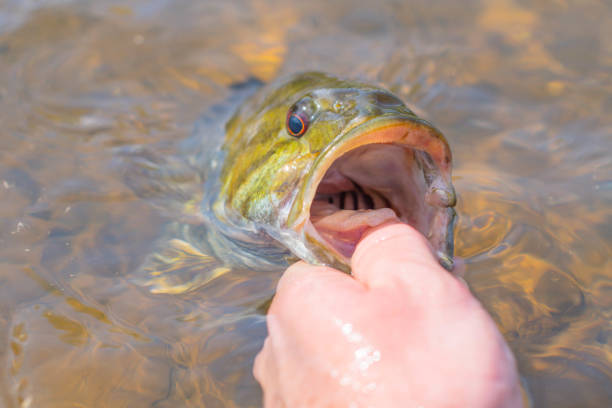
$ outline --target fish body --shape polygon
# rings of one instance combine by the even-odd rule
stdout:
[[[445,137],[433,125],[414,114],[397,96],[377,86],[338,78],[323,73],[307,72],[265,86],[245,102],[225,125],[223,144],[204,160],[206,178],[198,211],[203,220],[201,228],[192,229],[188,237],[168,246],[164,254],[145,268],[158,284],[164,278],[163,287],[169,287],[168,274],[179,274],[185,264],[189,265],[189,278],[202,284],[236,265],[252,268],[266,268],[272,265],[285,265],[299,258],[315,264],[329,265],[350,273],[350,257],[362,235],[372,228],[390,221],[410,223],[428,238],[442,265],[451,270],[453,265],[453,237],[455,194],[451,180],[451,152]],[[201,143],[210,135],[195,135]],[[198,257],[202,260],[197,273]]]
[[[213,173],[219,182],[213,184],[216,190],[205,192],[204,211],[217,220],[217,224],[232,226],[236,229],[267,235],[296,256],[310,262],[335,266],[345,270],[349,268],[350,250],[335,247],[332,239],[317,231],[316,224],[324,213],[328,218],[334,210],[356,212],[345,216],[363,216],[350,232],[363,226],[363,222],[376,225],[389,217],[375,213],[382,208],[391,208],[395,216],[406,222],[413,223],[430,239],[443,263],[452,263],[452,228],[455,216],[455,194],[451,181],[451,155],[449,146],[442,134],[432,125],[416,116],[400,99],[384,89],[319,73],[304,73],[268,87],[246,102],[227,124],[224,144]],[[308,123],[303,134],[296,138],[287,128],[287,117],[296,112],[300,113]],[[380,209],[372,203],[353,204],[350,210],[346,201],[348,195],[370,201],[380,198]],[[333,196],[344,198],[344,202],[333,204]],[[326,197],[329,206],[320,205],[321,197]],[[338,214],[338,222],[345,223]],[[361,228],[362,235],[367,228]]]

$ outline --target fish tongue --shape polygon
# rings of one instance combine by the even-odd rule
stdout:
[[[390,221],[400,222],[393,210],[389,208],[383,208],[375,210],[337,210],[332,212],[328,206],[321,205],[312,212],[311,221],[320,235],[331,244],[335,249],[348,258],[352,256],[356,246],[365,232],[372,228]]]

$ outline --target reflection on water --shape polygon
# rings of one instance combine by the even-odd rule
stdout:
[[[256,310],[271,295],[279,272],[231,271],[200,290],[180,295],[152,295],[129,283],[129,279],[173,220],[170,211],[159,211],[165,190],[148,186],[150,194],[138,197],[126,184],[119,158],[124,152],[150,150],[159,156],[174,153],[202,114],[232,96],[230,85],[254,77],[264,81],[298,70],[316,69],[379,83],[404,97],[416,111],[445,131],[456,158],[455,185],[459,193],[457,251],[468,263],[467,281],[498,323],[517,356],[527,389],[537,407],[608,406],[612,398],[612,289],[610,261],[611,132],[612,9],[603,2],[493,0],[457,2],[393,1],[358,8],[351,2],[279,2],[258,0],[229,2],[110,0],[105,2],[58,0],[41,2],[9,0],[0,4],[0,379],[0,405],[8,407],[259,406],[260,392],[249,370],[265,335],[265,320]],[[187,186],[197,190],[197,179],[181,179]]]

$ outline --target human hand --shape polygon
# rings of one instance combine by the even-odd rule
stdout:
[[[268,337],[255,362],[254,374],[264,390],[265,407],[463,407],[475,408],[496,407],[522,407],[522,400],[514,358],[493,321],[463,283],[439,266],[425,238],[410,226],[396,224],[379,228],[369,234],[359,243],[352,259],[353,277],[330,268],[314,266],[299,262],[289,268],[279,282],[276,295],[268,312]]]

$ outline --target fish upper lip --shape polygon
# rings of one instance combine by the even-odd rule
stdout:
[[[288,220],[288,224],[291,229],[303,233],[316,231],[310,220],[310,210],[319,184],[328,170],[336,160],[344,154],[361,146],[373,144],[395,144],[427,152],[432,159],[442,179],[452,186],[450,182],[451,170],[451,151],[441,132],[428,122],[415,116],[407,115],[395,116],[384,116],[370,119],[352,128],[328,146],[317,158],[290,209]],[[450,228],[450,247],[437,251],[440,262],[448,269],[452,268],[452,227],[454,223],[454,209],[451,208],[446,221]],[[347,265],[350,260],[338,253],[334,253],[333,257],[341,264]],[[455,205],[453,192],[452,202],[447,203],[447,208]],[[451,253],[451,259],[448,259],[449,248]],[[333,247],[331,252],[337,252]],[[318,241],[320,237],[313,238]]]

